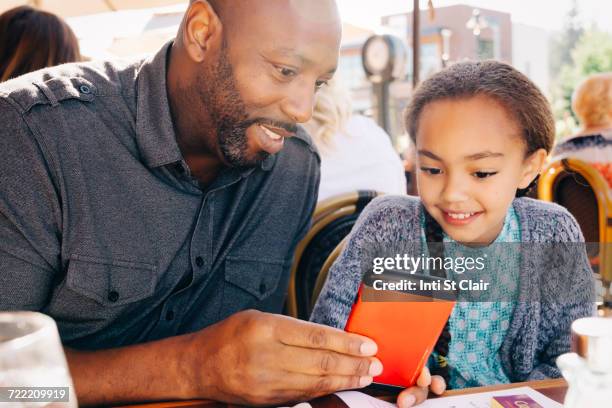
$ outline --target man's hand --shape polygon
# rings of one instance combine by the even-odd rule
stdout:
[[[443,378],[437,375],[431,376],[428,368],[426,366],[421,373],[417,381],[417,385],[410,388],[406,389],[400,393],[397,400],[397,404],[399,408],[405,408],[414,406],[423,402],[427,398],[429,390],[438,395],[442,394],[446,388],[446,384]]]
[[[191,385],[194,397],[205,397],[227,402],[254,405],[268,405],[293,401],[303,401],[341,390],[365,387],[372,382],[372,377],[382,373],[382,364],[374,356],[378,348],[373,341],[361,336],[344,332],[340,330],[283,316],[268,314],[255,311],[244,311],[236,314],[225,320],[191,335],[190,345],[185,352],[186,359],[191,362]],[[413,392],[418,398],[422,398],[422,389]]]

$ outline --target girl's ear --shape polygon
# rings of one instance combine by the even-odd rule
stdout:
[[[540,173],[546,161],[548,154],[545,149],[539,149],[526,158],[523,164],[523,171],[520,182],[518,188],[521,189],[527,188],[531,183]]]

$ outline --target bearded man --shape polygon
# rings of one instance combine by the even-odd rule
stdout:
[[[0,85],[0,310],[37,310],[52,316],[57,323],[80,404],[111,404],[153,400],[204,398],[243,404],[268,404],[307,399],[339,390],[367,386],[383,368],[375,356],[377,345],[367,338],[279,315],[286,293],[295,246],[306,233],[316,201],[319,178],[319,157],[310,139],[298,125],[311,117],[316,90],[332,77],[337,66],[341,27],[333,0],[191,0],[176,38],[151,58],[130,63],[98,62],[65,65],[28,74]],[[427,387],[412,390],[409,401],[426,396]]]

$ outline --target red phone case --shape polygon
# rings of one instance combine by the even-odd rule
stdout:
[[[344,330],[371,338],[378,344],[378,352],[376,356],[383,364],[383,371],[381,375],[374,378],[374,382],[390,385],[405,387],[413,386],[425,365],[454,307],[455,301],[436,299],[396,292],[382,294],[369,287],[362,284]],[[364,292],[368,292],[368,301],[363,301]]]

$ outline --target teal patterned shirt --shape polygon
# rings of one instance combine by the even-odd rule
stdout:
[[[509,327],[514,307],[513,299],[517,299],[518,293],[520,258],[519,251],[510,250],[503,243],[521,243],[521,234],[519,220],[514,208],[510,207],[505,219],[502,230],[495,241],[487,247],[471,248],[457,243],[445,234],[443,243],[452,245],[445,245],[445,249],[452,252],[444,255],[453,257],[466,256],[483,256],[490,261],[482,271],[472,270],[469,274],[469,279],[476,281],[480,279],[491,282],[491,287],[495,292],[494,298],[504,301],[481,301],[457,302],[449,320],[451,335],[448,358],[450,369],[450,388],[455,389],[511,382],[502,366],[499,352],[504,338]],[[467,276],[450,271],[448,277],[455,281]],[[423,227],[425,222],[423,217],[422,222]],[[425,244],[424,232],[422,238]],[[492,272],[496,276],[490,276]]]

